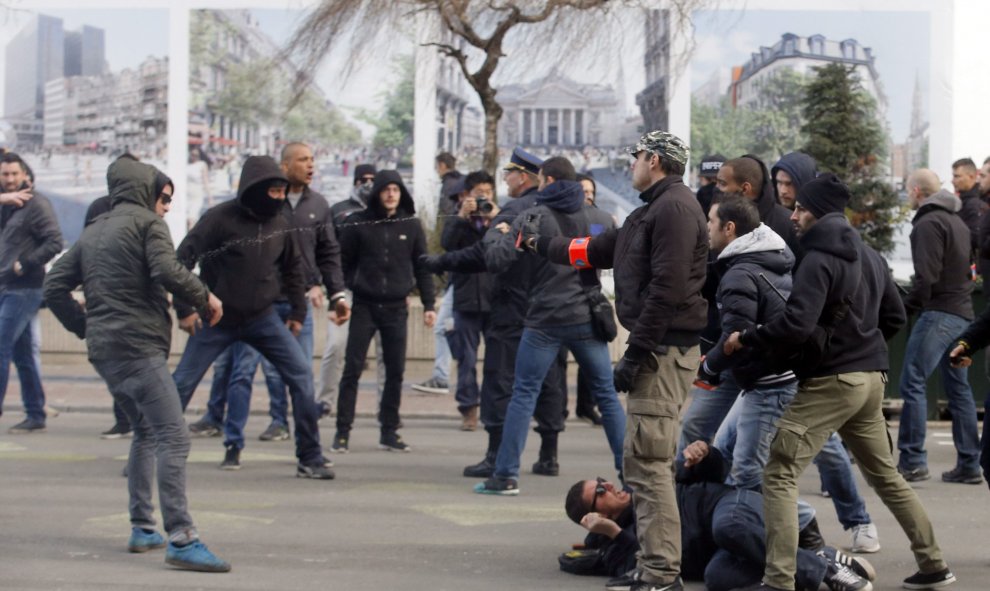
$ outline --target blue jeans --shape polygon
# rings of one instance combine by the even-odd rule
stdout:
[[[797,382],[785,386],[769,387],[744,391],[733,406],[715,437],[713,445],[720,450],[731,450],[732,465],[726,484],[740,488],[762,491],[763,473],[769,457],[770,444],[777,431],[777,422],[796,394]],[[858,492],[849,458],[838,436],[833,433],[814,460],[819,469],[824,489],[830,493],[839,521],[845,529],[872,522],[864,501]]]
[[[270,400],[270,415],[273,423],[288,428],[287,412],[288,404],[286,386],[274,365],[266,359],[255,349],[243,343],[235,343],[229,350],[233,369],[228,379],[226,392],[227,404],[226,422],[224,422],[225,446],[234,446],[240,449],[244,449],[244,437],[243,432],[249,417],[250,401],[254,378],[259,362],[262,366]],[[309,311],[300,334],[296,339],[302,348],[305,358],[311,361],[313,352],[313,330],[312,315]],[[291,311],[291,305],[287,302],[276,302],[274,307],[283,323],[287,320]]]
[[[480,405],[480,393],[476,370],[479,345],[483,334],[487,338],[489,319],[489,313],[471,313],[459,312],[455,310],[453,314],[455,322],[455,329],[449,340],[451,351],[457,361],[457,383],[455,393],[455,399],[459,411],[463,412]]]
[[[130,421],[134,433],[127,465],[130,516],[133,527],[153,528],[155,524],[152,491],[153,483],[157,475],[159,498],[166,532],[170,534],[194,527],[187,509],[186,484],[186,463],[190,448],[190,441],[175,384],[169,373],[166,359],[163,355],[155,358],[118,360],[93,360],[93,365],[104,380],[116,403],[120,405]]]
[[[431,378],[447,383],[449,382],[449,370],[451,359],[451,353],[447,338],[447,332],[453,317],[453,287],[451,284],[447,289],[440,301],[437,311],[437,317],[434,327],[435,359]]]
[[[606,436],[613,454],[615,469],[621,471],[625,422],[625,414],[616,394],[612,377],[612,365],[606,342],[595,338],[591,324],[585,324],[524,329],[516,357],[515,376],[512,397],[507,407],[502,438],[496,459],[495,476],[518,479],[522,454],[542,384],[561,347],[565,346],[572,352],[579,366],[587,372],[590,387],[601,413]]]
[[[21,385],[21,397],[28,419],[45,423],[45,395],[40,378],[40,372],[32,350],[32,333],[30,327],[31,321],[36,315],[42,301],[42,289],[19,289],[0,292],[0,411],[6,393],[12,361],[16,367]]]
[[[927,466],[927,454],[925,444],[927,412],[926,381],[937,367],[940,371],[952,418],[952,434],[957,453],[957,467],[968,473],[979,472],[979,445],[976,410],[966,368],[952,368],[948,362],[947,349],[969,324],[963,317],[936,311],[925,311],[918,317],[908,340],[900,383],[900,393],[904,403],[898,435],[899,469],[909,470]]]
[[[255,348],[275,365],[288,385],[292,401],[295,430],[296,455],[301,463],[308,464],[322,459],[317,422],[318,416],[313,394],[314,390],[311,361],[304,358],[302,349],[273,308],[263,316],[235,327],[205,326],[190,338],[178,366],[173,374],[184,410],[197,386],[214,360],[231,345],[239,341]]]
[[[680,457],[685,447],[694,441],[701,440],[708,442],[712,442],[714,436],[738,397],[741,390],[729,371],[721,373],[721,383],[715,391],[709,391],[699,388],[692,388],[692,400],[683,417],[681,432],[677,448],[677,457]]]
[[[751,490],[739,489],[721,497],[715,507],[712,516],[712,539],[719,548],[709,562],[704,573],[704,581],[708,591],[726,591],[759,582],[763,576],[766,557],[765,529],[762,495]],[[798,549],[795,581],[797,589],[818,589],[826,573],[826,560],[810,550]],[[800,523],[803,528],[808,523]]]

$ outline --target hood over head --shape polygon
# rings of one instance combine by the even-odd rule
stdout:
[[[284,202],[270,198],[267,193],[268,189],[274,181],[288,185],[288,180],[275,160],[268,156],[250,156],[244,163],[241,173],[237,198],[240,204],[251,213],[260,219],[269,219],[277,215]]]
[[[817,169],[817,165],[814,159],[810,156],[801,152],[793,152],[784,155],[780,159],[773,167],[770,172],[771,180],[775,178],[777,170],[782,170],[790,176],[793,183],[795,192],[799,190],[807,182],[815,178]]]
[[[856,261],[859,256],[859,246],[861,239],[856,229],[852,227],[843,213],[833,212],[819,218],[812,228],[801,237],[800,243],[805,252],[814,250],[826,253],[848,261]]]
[[[759,164],[763,177],[763,184],[756,202],[757,207],[761,221],[767,221],[778,202],[772,178],[765,163],[755,155],[747,154],[741,157],[751,159]]]
[[[942,189],[923,200],[920,204],[914,220],[933,208],[941,208],[953,213],[959,212],[962,208],[962,201],[957,195],[945,189]]]
[[[737,238],[727,245],[717,257],[719,263],[730,264],[751,259],[774,272],[781,274],[788,272],[793,266],[795,259],[783,238],[762,222],[755,230]]]
[[[566,213],[573,213],[579,211],[584,204],[583,186],[577,181],[560,180],[550,184],[537,194],[535,200],[538,205],[544,205],[552,209]]]
[[[395,170],[381,170],[376,173],[374,182],[368,200],[368,207],[373,212],[376,217],[382,218],[386,217],[386,213],[381,201],[380,195],[387,185],[392,184],[396,184],[400,190],[400,199],[398,207],[397,214],[406,217],[415,215],[415,207],[414,200],[403,182],[400,174]]]
[[[133,203],[154,211],[157,197],[161,190],[158,186],[159,175],[168,179],[154,167],[128,158],[119,158],[109,166],[107,173],[107,180],[110,197],[113,206],[123,202]]]

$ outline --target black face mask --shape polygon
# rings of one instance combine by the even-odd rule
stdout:
[[[262,219],[270,219],[278,215],[284,203],[284,200],[270,198],[267,193],[268,187],[255,187],[247,194],[243,200],[244,205],[256,216]]]

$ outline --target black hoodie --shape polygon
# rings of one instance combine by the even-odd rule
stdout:
[[[272,182],[288,183],[277,162],[266,156],[251,156],[245,162],[242,170],[237,198],[211,208],[202,216],[180,244],[177,251],[180,260],[190,269],[199,263],[202,279],[223,303],[224,313],[219,325],[228,328],[239,326],[267,314],[273,302],[279,299],[283,289],[292,307],[289,318],[303,323],[307,314],[304,279],[301,261],[290,221],[278,213],[282,203],[267,196],[267,190]],[[176,300],[176,310],[180,319],[193,311],[185,302]]]
[[[419,263],[419,256],[427,253],[425,235],[421,222],[415,215],[415,204],[397,171],[383,170],[376,173],[367,209],[351,214],[339,227],[344,274],[354,295],[354,302],[400,306],[404,307],[408,295],[418,287],[424,311],[434,311],[435,289],[431,272]],[[381,191],[392,183],[400,188],[400,200],[394,216],[388,216],[381,200]]]
[[[796,194],[804,184],[816,177],[817,165],[814,159],[810,156],[801,152],[793,152],[784,155],[780,159],[770,170],[771,183],[775,177],[778,170],[782,170],[790,176],[793,184],[793,189]]]
[[[831,213],[822,217],[800,239],[806,257],[794,274],[793,287],[783,315],[755,330],[747,329],[742,340],[744,345],[752,345],[764,351],[772,346],[806,346],[816,326],[825,326],[833,316],[833,311],[847,303],[849,308],[845,317],[835,323],[828,346],[817,366],[796,371],[801,379],[864,371],[886,371],[889,367],[888,352],[885,341],[894,335],[906,322],[904,307],[885,261],[872,249],[865,245],[842,213]]]
[[[792,212],[778,202],[773,180],[764,162],[752,154],[747,154],[742,157],[751,159],[758,163],[761,169],[764,181],[760,194],[756,201],[761,221],[785,240],[785,241],[799,263],[802,257],[800,242],[790,219]]]

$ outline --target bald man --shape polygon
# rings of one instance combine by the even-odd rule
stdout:
[[[908,313],[918,315],[907,344],[900,384],[900,393],[904,403],[898,435],[899,460],[898,469],[908,482],[930,479],[925,443],[927,410],[926,381],[936,368],[940,370],[952,418],[952,433],[958,459],[952,469],[941,474],[944,482],[976,484],[981,482],[976,410],[966,368],[951,366],[945,353],[955,335],[961,334],[974,317],[971,298],[972,284],[970,277],[970,231],[958,214],[962,205],[959,197],[941,187],[939,179],[930,169],[918,169],[909,176],[907,187],[911,207],[916,210],[910,240],[915,272],[905,306]]]

